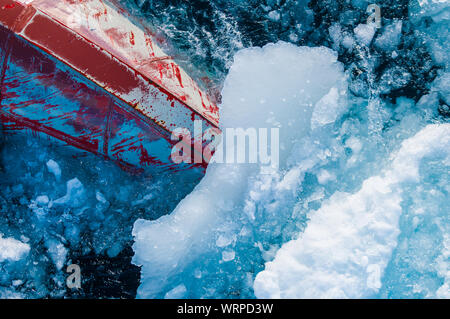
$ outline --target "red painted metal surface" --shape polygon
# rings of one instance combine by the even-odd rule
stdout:
[[[5,129],[12,130],[27,128],[47,134],[78,148],[105,156],[125,165],[145,167],[175,167],[170,158],[172,143],[170,133],[179,126],[194,132],[194,120],[201,120],[204,129],[218,129],[218,109],[187,74],[153,42],[148,33],[128,19],[124,11],[102,0],[33,0],[0,0],[1,105],[0,116]]]

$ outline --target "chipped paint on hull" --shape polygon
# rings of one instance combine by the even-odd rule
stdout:
[[[0,0],[0,42],[2,62],[1,95],[1,120],[6,131],[27,128],[47,134],[76,147],[111,159],[123,165],[169,169],[185,169],[186,164],[176,165],[169,159],[173,143],[170,139],[171,131],[177,127],[185,127],[193,132],[193,120],[201,120],[205,129],[209,128],[218,129],[218,110],[185,72],[162,52],[141,29],[134,25],[117,10],[101,1],[47,1],[35,0],[26,5],[22,1]],[[78,15],[77,24],[69,20]]]

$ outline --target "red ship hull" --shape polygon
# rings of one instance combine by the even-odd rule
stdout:
[[[188,164],[175,164],[171,159],[171,152],[175,141],[170,140],[173,130],[180,127],[186,128],[192,132],[195,120],[201,121],[204,130],[210,128],[218,130],[218,109],[185,72],[153,43],[147,33],[126,19],[121,19],[125,14],[114,7],[97,0],[75,2],[69,1],[58,1],[57,9],[48,5],[55,1],[22,1],[0,0],[0,36],[1,100],[0,117],[4,131],[30,130],[42,133],[75,147],[113,160],[125,167],[134,167],[146,169],[185,169],[193,166]],[[68,26],[73,12],[89,12],[85,22],[76,21]],[[103,8],[100,18],[94,8]],[[65,8],[70,14],[64,17]]]

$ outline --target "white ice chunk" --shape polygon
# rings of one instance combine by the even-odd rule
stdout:
[[[424,157],[439,154],[450,157],[450,123],[440,125],[429,125],[413,137],[404,141],[399,151],[393,155],[391,167],[378,176],[367,178],[360,190],[353,194],[343,193],[336,193],[322,205],[320,209],[312,213],[306,230],[298,238],[283,245],[272,262],[267,263],[265,269],[257,275],[254,284],[255,295],[260,298],[366,298],[374,296],[381,286],[380,281],[393,250],[397,244],[397,237],[400,232],[399,219],[402,212],[402,190],[401,183],[419,180],[419,164]]]
[[[343,47],[350,50],[351,49],[352,49],[355,43],[355,41],[353,37],[349,35],[345,35],[343,38],[342,43]]]
[[[223,101],[220,110],[222,128],[230,127],[239,128],[262,128],[274,125],[280,129],[280,167],[284,168],[295,144],[310,132],[311,120],[315,105],[334,87],[345,88],[345,78],[342,66],[337,60],[337,54],[331,50],[323,47],[316,48],[300,47],[281,42],[260,48],[245,49],[236,54],[222,92]],[[143,298],[161,296],[171,284],[171,280],[186,269],[198,257],[226,244],[225,240],[217,240],[217,234],[221,232],[225,220],[236,213],[236,223],[242,218],[254,218],[250,202],[246,207],[246,192],[252,181],[261,174],[258,165],[225,164],[209,164],[206,175],[191,194],[181,201],[172,213],[153,221],[137,220],[134,225],[133,234],[135,241],[133,263],[141,266],[141,284],[138,290],[138,297]],[[277,189],[280,193],[286,191],[291,194],[302,177],[301,171],[293,168]],[[226,250],[221,252],[222,261],[236,260],[236,250],[228,246]],[[302,167],[307,168],[313,164],[305,162]],[[245,233],[244,228],[237,226]]]
[[[222,252],[222,259],[225,263],[226,262],[234,260],[235,256],[235,251],[231,250],[227,250]]]
[[[30,250],[30,246],[27,244],[17,240],[13,238],[3,238],[3,234],[0,233],[0,262],[9,261],[14,261],[12,262],[18,261],[28,254]]]
[[[36,204],[40,205],[41,206],[47,205],[49,203],[49,199],[47,195],[41,195],[36,198]]]
[[[99,200],[99,202],[104,204],[107,203],[107,199],[105,197],[100,191],[96,191],[96,198],[98,202]]]
[[[394,50],[398,47],[401,37],[402,26],[402,22],[403,21],[399,20],[386,27],[382,35],[378,37],[375,41],[375,46],[385,51],[390,51]]]
[[[51,257],[55,265],[58,270],[61,270],[65,263],[67,254],[68,252],[67,248],[65,248],[63,244],[56,240],[52,239],[46,241],[46,246]]]
[[[333,41],[333,49],[338,50],[341,43],[343,39],[343,36],[341,27],[339,23],[335,23],[331,25],[328,30],[330,35],[330,37]]]
[[[233,243],[234,239],[236,239],[231,236],[229,236],[221,234],[217,239],[216,242],[217,247],[225,247]]]
[[[322,170],[321,169],[317,175],[318,182],[323,185],[330,181],[336,180],[336,176],[328,171],[323,169]]]
[[[374,24],[359,24],[354,30],[355,36],[359,43],[368,46],[371,42],[376,31],[376,25]]]
[[[281,16],[279,12],[280,11],[274,10],[270,12],[269,12],[268,16],[270,20],[275,21],[279,21]]]
[[[343,113],[341,112],[345,110],[345,106],[343,105],[341,95],[338,88],[332,87],[328,93],[317,102],[314,108],[311,121],[311,125],[312,129],[328,124],[332,123]]]

